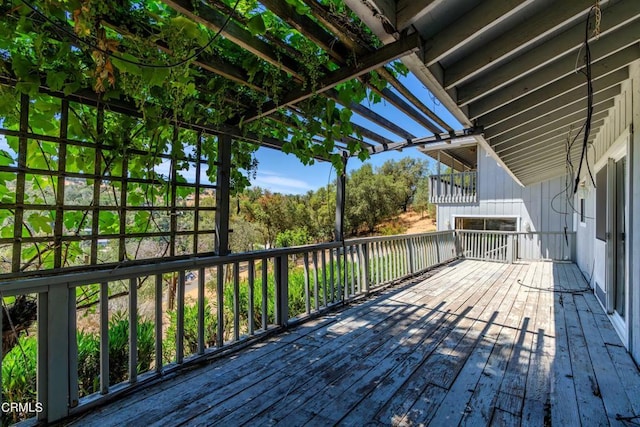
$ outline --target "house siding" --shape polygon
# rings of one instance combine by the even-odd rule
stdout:
[[[629,135],[627,151],[627,225],[627,251],[629,266],[626,274],[629,285],[628,299],[629,316],[628,341],[629,349],[635,360],[640,364],[640,264],[638,260],[640,256],[640,135],[633,131],[633,122],[637,130],[640,119],[640,61],[636,61],[630,68],[630,79],[622,84],[621,93],[616,98],[603,127],[594,142],[590,155],[592,165],[605,163],[609,155],[608,151],[625,135]],[[577,225],[577,253],[576,262],[580,269],[593,286],[599,286],[601,294],[605,290],[607,261],[607,244],[595,238],[596,191],[592,185],[586,185],[589,189],[586,198],[586,223]],[[588,173],[584,171],[582,178],[589,182]],[[580,203],[577,196],[576,203]]]
[[[558,178],[529,186],[522,187],[491,157],[479,146],[478,159],[478,184],[477,195],[478,201],[474,204],[441,204],[437,206],[437,230],[444,230],[453,228],[455,223],[454,218],[460,216],[495,216],[518,217],[518,229],[523,230],[527,222],[530,226],[532,231],[564,231],[565,224],[569,231],[573,230],[573,217],[571,208],[561,194],[566,185],[565,178]],[[555,196],[554,207],[557,212],[548,208]]]

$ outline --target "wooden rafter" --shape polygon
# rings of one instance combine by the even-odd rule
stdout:
[[[283,98],[283,100],[279,105],[272,101],[267,103],[260,108],[248,113],[244,121],[246,123],[262,118],[285,106],[292,105],[316,95],[324,92],[342,83],[367,73],[372,70],[377,68],[382,65],[419,50],[421,41],[417,32],[402,38],[396,42],[385,46],[377,51],[357,60],[357,65],[352,68],[341,68],[329,74],[319,83],[317,88],[301,88],[295,89]]]
[[[295,60],[283,54],[278,52],[270,45],[261,39],[252,35],[249,31],[237,24],[233,20],[229,20],[222,33],[228,40],[277,67],[283,69],[297,79],[303,80],[303,76],[300,74],[298,64]],[[205,26],[213,31],[219,31],[223,26],[227,17],[218,11],[203,3],[198,3],[197,9],[190,0],[161,0],[167,5],[192,20]]]

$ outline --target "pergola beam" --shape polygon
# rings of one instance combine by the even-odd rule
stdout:
[[[390,72],[384,67],[382,67],[376,70],[380,75],[382,77],[388,82],[403,96],[413,104],[416,108],[439,126],[446,131],[453,131],[453,128],[450,126],[436,114],[432,111],[421,101],[418,98],[414,93],[405,86]],[[436,133],[441,132],[438,130],[433,132]],[[382,92],[386,93],[388,92],[384,91]]]
[[[283,69],[288,73],[297,78],[303,80],[302,76],[299,72],[298,65],[296,61],[289,57],[276,52],[270,45],[261,39],[252,35],[249,31],[236,24],[233,20],[229,20],[222,33],[226,38],[235,44],[277,67]],[[161,0],[166,4],[178,12],[192,20],[205,26],[213,31],[220,31],[228,18],[218,11],[201,2],[198,2],[198,7],[194,7],[194,3],[189,0]]]
[[[295,9],[280,0],[265,0],[261,2],[269,9],[290,25],[312,40],[331,55],[340,65],[345,65],[350,52],[358,54],[364,54],[372,50],[368,46],[364,46],[364,41],[358,43],[343,36],[338,40],[313,21],[296,13]],[[414,105],[417,109],[444,129],[448,131],[453,129],[425,105],[389,71],[382,66],[374,70],[402,95]],[[410,116],[424,127],[435,132],[441,132],[429,120],[425,120],[413,107],[388,90],[384,91],[379,90],[369,83],[367,77],[363,76],[362,80],[368,87],[390,102],[404,113]],[[363,114],[365,118],[375,121],[371,116]],[[393,132],[403,137],[403,135],[382,125]],[[336,31],[345,31],[336,27]],[[352,105],[345,105],[350,109]],[[381,124],[378,119],[376,124]]]
[[[247,113],[244,122],[248,123],[268,115],[283,107],[295,104],[305,100],[315,95],[320,94],[329,90],[340,84],[367,73],[372,70],[380,66],[420,49],[421,40],[417,32],[405,37],[394,43],[385,46],[363,58],[356,61],[358,65],[353,68],[341,68],[325,76],[324,80],[318,83],[318,88],[297,88],[288,94],[284,96],[282,102],[278,104],[272,101],[265,104],[260,108]]]

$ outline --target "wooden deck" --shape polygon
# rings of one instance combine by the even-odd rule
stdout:
[[[271,425],[430,425],[437,426],[470,425],[557,425],[636,425],[640,423],[640,374],[575,265],[564,263],[519,263],[510,265],[475,261],[464,261],[444,267],[429,277],[389,289],[381,295],[334,314],[324,316],[209,365],[166,380],[79,418],[70,425],[86,426]]]

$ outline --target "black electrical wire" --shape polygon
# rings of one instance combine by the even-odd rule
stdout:
[[[207,43],[207,44],[199,49],[191,55],[175,63],[169,64],[150,64],[132,60],[120,56],[101,48],[96,44],[79,37],[74,33],[70,31],[62,25],[47,16],[25,0],[21,0],[21,2],[59,30],[81,43],[112,58],[134,65],[146,68],[161,69],[172,69],[183,65],[202,54],[208,48],[209,48],[227,26],[231,18],[230,13],[221,27]],[[240,0],[236,0],[233,9],[235,13]]]
[[[590,10],[587,16],[585,27],[585,39],[584,43],[585,55],[585,70],[580,72],[586,75],[587,83],[587,117],[584,126],[583,142],[582,147],[580,161],[576,175],[573,194],[576,194],[579,184],[581,171],[586,159],[588,140],[590,135],[593,110],[593,89],[591,69],[591,55],[589,43],[589,24],[591,13],[595,10],[595,6],[590,9]],[[587,169],[591,180],[595,188],[595,182],[587,159]]]

